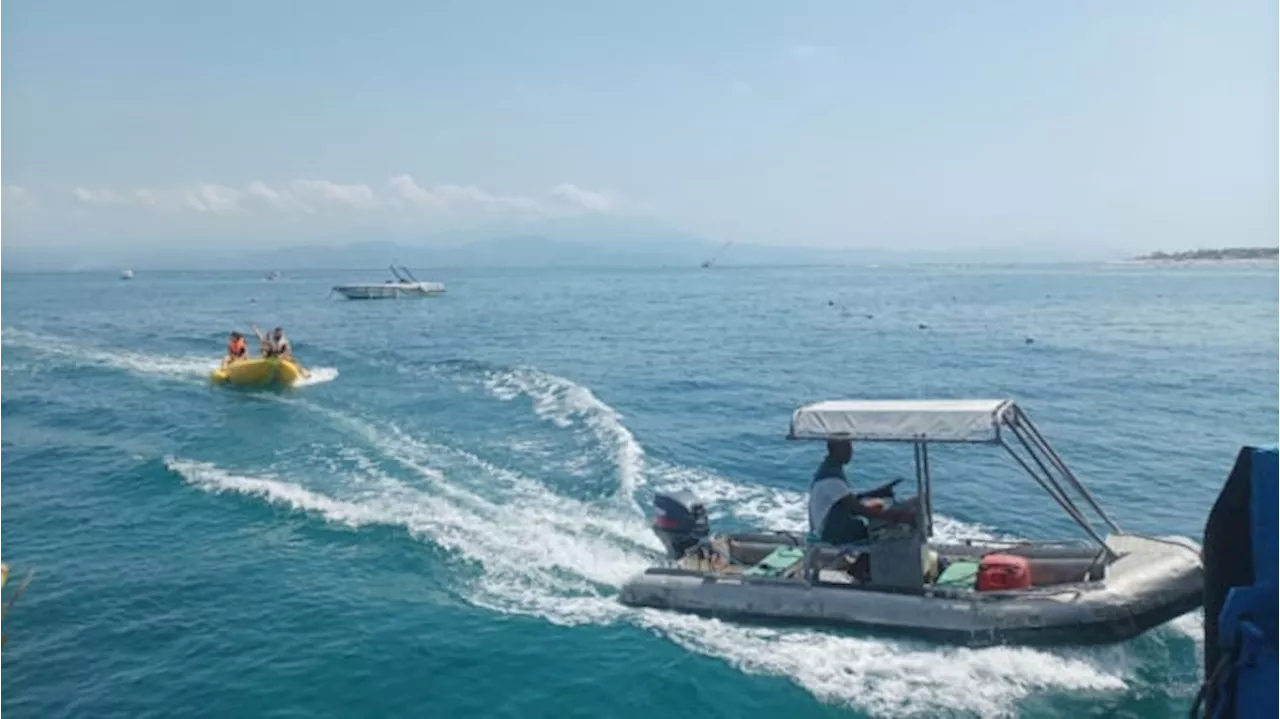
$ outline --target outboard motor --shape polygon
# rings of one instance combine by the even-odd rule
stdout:
[[[705,504],[687,489],[672,493],[660,493],[655,496],[653,502],[656,512],[652,526],[653,530],[666,547],[668,555],[671,559],[680,559],[687,550],[699,544],[709,533],[709,522]]]

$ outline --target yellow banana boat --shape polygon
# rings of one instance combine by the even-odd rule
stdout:
[[[297,364],[288,360],[274,357],[270,358],[255,358],[238,360],[213,371],[211,377],[212,383],[252,387],[291,386],[304,376],[303,371]]]

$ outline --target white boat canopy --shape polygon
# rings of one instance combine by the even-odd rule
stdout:
[[[1101,533],[1076,502],[1079,497],[1113,533],[1123,533],[1013,400],[831,400],[805,405],[793,412],[788,439],[821,440],[843,439],[868,442],[905,442],[914,444],[918,491],[927,519],[925,531],[932,534],[932,498],[928,445],[934,443],[973,443],[1000,445],[1059,505],[1083,530],[1112,556],[1117,556]]]
[[[789,439],[812,440],[845,439],[856,441],[891,442],[937,442],[992,443],[1000,441],[1000,427],[1016,419],[1020,414],[1012,400],[832,400],[805,405],[793,413],[789,435]]]

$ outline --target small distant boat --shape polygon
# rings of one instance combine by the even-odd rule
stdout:
[[[418,281],[406,267],[391,265],[389,268],[394,278],[383,283],[358,284],[335,286],[333,290],[348,299],[395,299],[439,296],[445,294],[445,287],[442,283]]]
[[[121,280],[130,280],[134,278],[134,272],[130,269],[124,269],[120,275]]]
[[[303,372],[298,365],[288,360],[276,357],[239,360],[213,371],[210,378],[214,384],[228,384],[249,387],[270,387],[274,386],[287,387],[294,385],[303,376]]]
[[[274,270],[270,272],[264,277],[269,281],[278,279],[282,276],[280,272]]]
[[[733,245],[732,240],[724,245],[710,258],[702,263],[701,268],[706,269],[711,268],[723,252]]]

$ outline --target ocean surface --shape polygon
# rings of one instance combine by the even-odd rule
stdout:
[[[646,520],[654,491],[689,487],[713,505],[713,527],[803,527],[806,486],[822,447],[783,440],[792,408],[823,398],[1014,397],[1126,529],[1200,537],[1208,509],[1242,444],[1276,441],[1278,415],[1277,271],[1270,268],[1101,266],[435,271],[449,295],[420,301],[348,302],[327,295],[336,282],[383,279],[384,272],[293,273],[269,283],[258,273],[141,273],[130,283],[103,273],[2,276],[3,556],[17,574],[34,567],[37,578],[4,622],[2,713],[17,717],[849,717],[876,716],[1167,717],[1184,715],[1199,683],[1201,620],[1191,614],[1125,644],[1089,649],[957,648],[842,631],[740,624],[618,605],[617,587],[659,554]],[[1078,532],[1041,490],[986,448],[946,447],[933,452],[939,531],[951,536],[1071,537]],[[289,392],[252,393],[210,386],[229,329],[283,325],[317,379]],[[865,447],[854,460],[853,483],[864,488],[911,472],[910,451]]]

